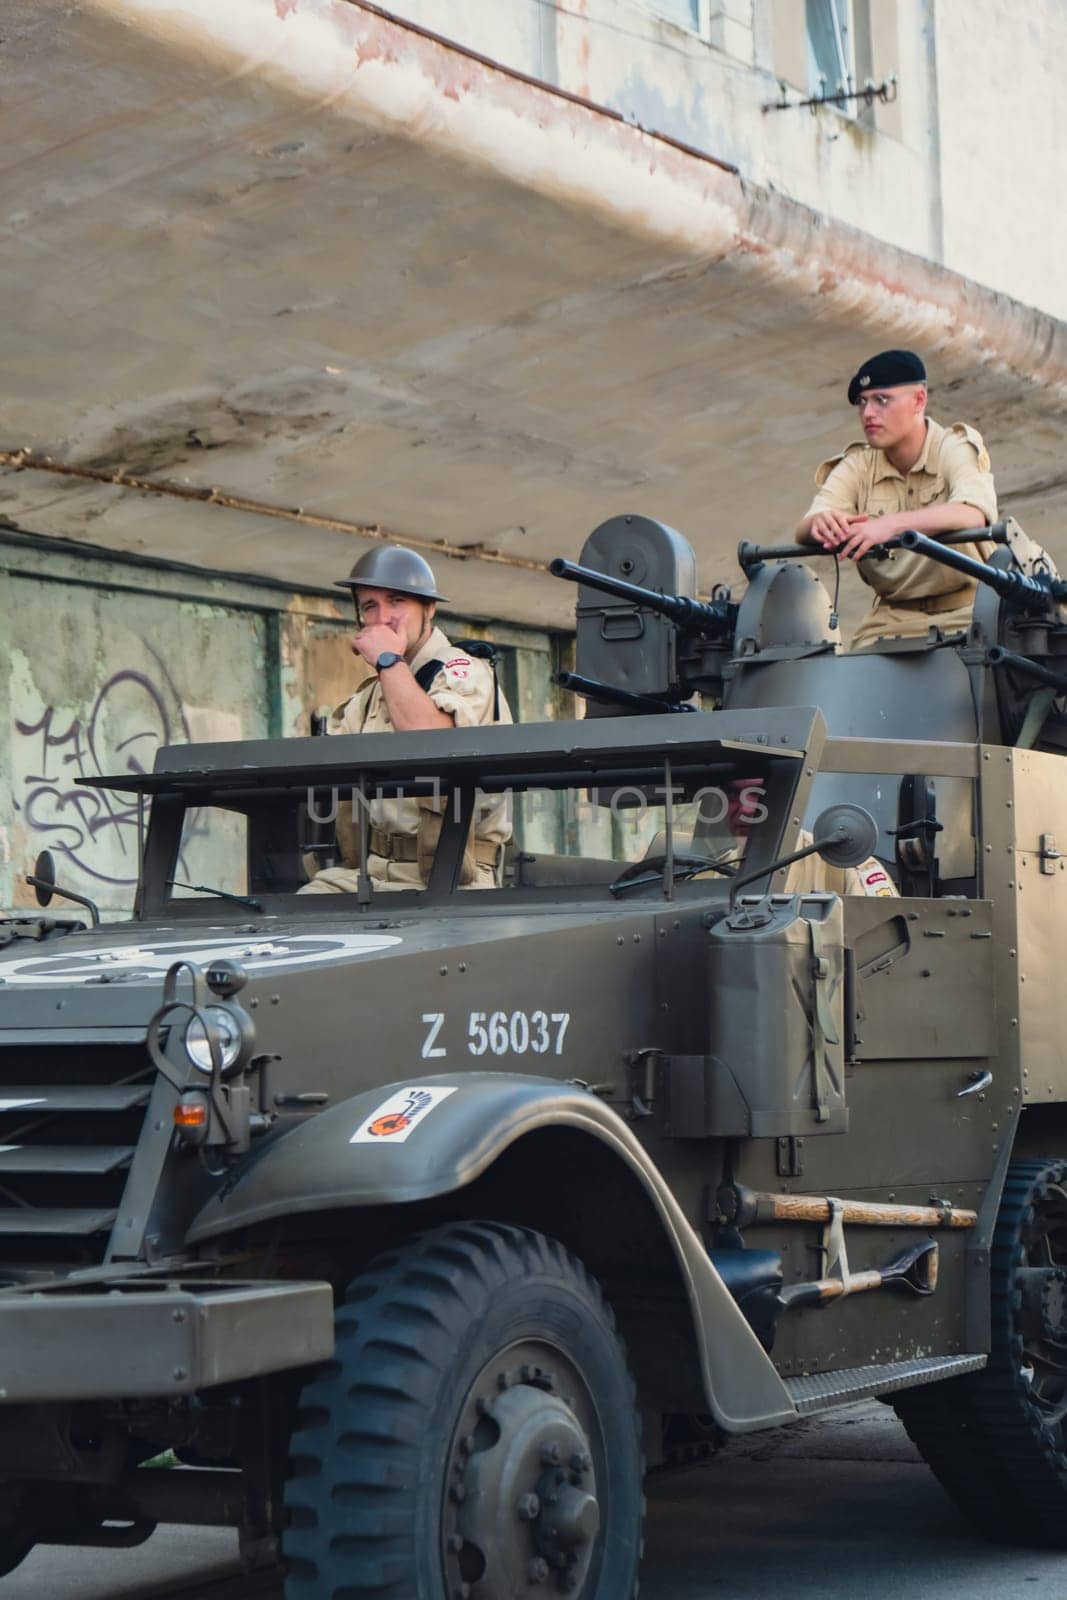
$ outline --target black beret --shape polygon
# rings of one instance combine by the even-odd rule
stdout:
[[[873,356],[860,367],[848,385],[848,402],[854,405],[861,393],[869,389],[883,389],[926,381],[926,370],[919,356],[909,350],[888,350]]]

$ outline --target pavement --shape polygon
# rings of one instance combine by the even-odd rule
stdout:
[[[650,1480],[642,1600],[893,1600],[1067,1600],[1067,1553],[999,1547],[986,1543],[961,1519],[912,1446],[889,1407],[866,1401],[782,1429],[746,1437],[703,1465],[658,1476]],[[39,1549],[0,1585],[0,1600],[178,1600],[237,1600],[247,1594],[280,1600],[280,1586],[262,1578],[253,1588],[225,1580],[235,1570],[236,1536],[216,1530],[164,1528],[134,1551]]]
[[[708,1464],[664,1484],[650,1495],[642,1600],[870,1600],[1063,1600],[1067,1600],[1067,1553],[999,1547],[986,1542],[965,1523],[919,1456],[889,1406],[869,1400],[739,1441]]]

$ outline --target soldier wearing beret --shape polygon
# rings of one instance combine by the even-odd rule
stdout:
[[[352,590],[360,626],[351,649],[372,671],[353,695],[332,712],[327,731],[334,734],[447,729],[513,720],[488,662],[451,643],[434,621],[437,603],[441,599],[431,567],[418,553],[398,546],[385,546],[364,554],[341,585]],[[374,889],[420,888],[427,881],[442,823],[443,801],[401,795],[371,801],[368,870]],[[503,848],[510,835],[510,808],[506,795],[480,797],[459,878],[462,887],[495,888],[500,882]],[[355,892],[358,886],[359,830],[350,802],[340,804],[336,832],[344,865],[322,869],[300,893]]]
[[[859,575],[875,592],[875,602],[851,641],[853,648],[886,636],[924,636],[932,623],[945,633],[965,631],[970,625],[976,582],[912,552],[896,550],[873,556],[875,548],[911,528],[934,538],[946,532],[984,527],[996,520],[997,504],[989,457],[980,434],[964,422],[944,427],[926,415],[926,371],[920,358],[911,351],[890,349],[863,363],[848,386],[848,400],[857,410],[866,437],[820,465],[815,476],[817,493],[795,533],[799,541],[813,543],[858,562]],[[959,545],[961,552],[985,560],[994,546],[980,542]]]

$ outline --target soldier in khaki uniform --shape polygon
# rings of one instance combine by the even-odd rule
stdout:
[[[858,866],[849,868],[836,867],[825,861],[817,853],[790,864],[783,892],[791,894],[829,892],[844,896],[859,895],[874,897],[898,897],[899,891],[886,869],[876,857],[869,857]],[[813,842],[812,833],[801,829],[797,842],[797,849],[805,848]]]
[[[342,586],[352,589],[361,626],[351,648],[374,672],[330,717],[329,734],[445,729],[513,720],[490,664],[452,645],[433,619],[440,596],[431,567],[416,552],[393,546],[374,550],[361,557]],[[368,869],[375,890],[425,886],[441,829],[444,801],[404,796],[370,802]],[[460,876],[463,887],[492,888],[499,886],[504,845],[511,834],[509,799],[501,794],[480,799]],[[344,865],[320,870],[300,893],[355,892],[358,886],[359,830],[350,802],[340,805],[336,832]]]
[[[979,432],[962,422],[947,428],[926,416],[926,371],[919,357],[911,351],[885,351],[865,362],[851,380],[847,396],[859,413],[867,441],[849,443],[842,454],[820,464],[815,476],[818,492],[796,531],[798,541],[812,542],[856,561],[861,578],[876,591],[874,605],[850,642],[852,649],[885,636],[924,636],[933,623],[944,633],[965,631],[970,625],[976,582],[915,553],[898,550],[872,556],[875,547],[911,528],[932,537],[951,531],[982,527],[996,520],[997,504],[989,457]],[[972,558],[987,559],[993,548],[988,542],[964,543],[957,547]]]
[[[874,857],[869,857],[857,866],[849,868],[835,867],[816,853],[791,864],[788,868],[783,892],[788,894],[833,893],[843,896],[898,897],[896,885],[882,864]],[[726,824],[737,844],[721,858],[721,864],[730,864],[742,868],[750,831],[760,820],[760,798],[764,791],[758,778],[729,780],[726,786],[727,804]],[[796,849],[804,849],[813,843],[813,835],[803,828],[799,833]]]

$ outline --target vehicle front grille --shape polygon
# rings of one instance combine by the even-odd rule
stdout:
[[[91,1266],[103,1260],[144,1118],[155,1075],[143,1043],[0,1045],[0,1281],[7,1265],[13,1277],[36,1265],[54,1268]]]

